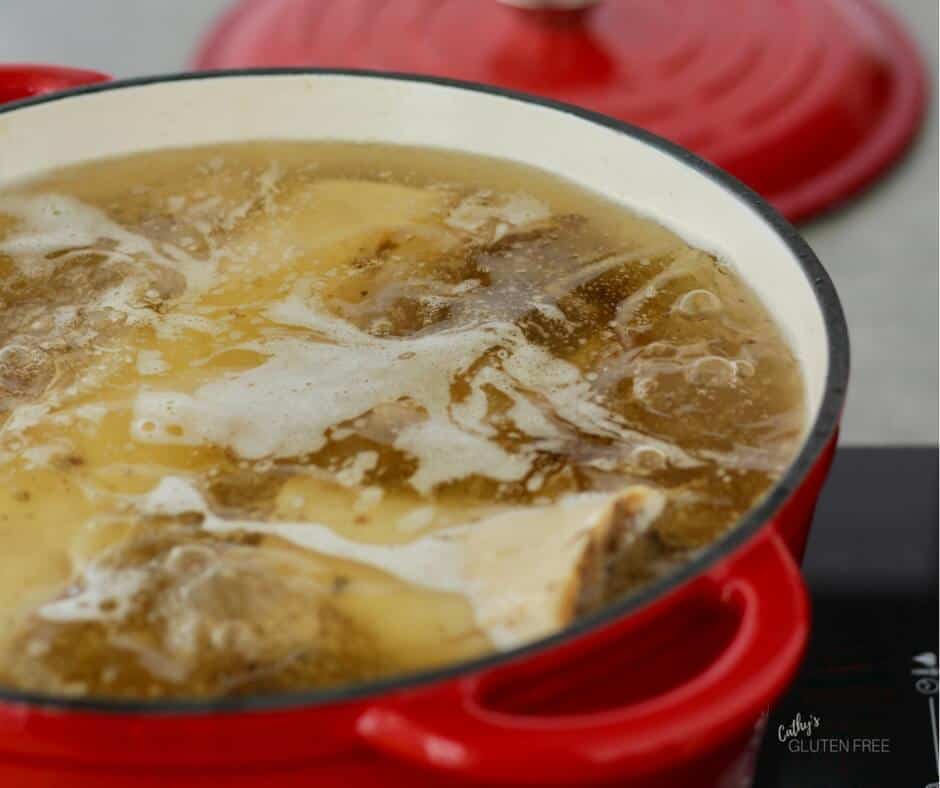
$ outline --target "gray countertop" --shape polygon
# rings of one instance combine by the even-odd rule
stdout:
[[[931,102],[926,128],[909,156],[874,188],[845,207],[802,228],[835,281],[848,315],[853,347],[853,374],[843,431],[845,444],[937,444],[938,431],[938,134],[936,100],[938,3],[934,0],[882,0],[897,9],[919,41],[931,75]],[[89,67],[124,77],[183,69],[201,34],[229,0],[5,0],[0,6],[0,62],[39,61]]]

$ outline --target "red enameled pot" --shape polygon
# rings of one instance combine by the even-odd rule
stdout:
[[[848,376],[848,342],[844,318],[832,284],[814,255],[789,224],[745,186],[681,148],[633,127],[572,107],[492,88],[431,78],[363,72],[288,70],[185,74],[108,83],[101,74],[36,66],[0,67],[0,115],[0,185],[78,161],[145,150],[249,139],[350,139],[429,145],[514,159],[555,172],[649,215],[733,264],[777,317],[803,367],[811,419],[802,450],[774,490],[727,535],[680,571],[552,637],[523,648],[430,672],[328,691],[204,702],[139,702],[65,699],[0,690],[0,785],[27,788],[254,786],[343,786],[423,788],[448,785],[507,786],[535,785],[730,788],[748,785],[763,712],[782,694],[799,664],[809,631],[809,604],[798,566],[815,504],[832,457]]]

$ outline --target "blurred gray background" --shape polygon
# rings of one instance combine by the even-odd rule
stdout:
[[[897,10],[919,42],[932,79],[928,122],[913,152],[879,184],[846,207],[802,228],[834,279],[847,312],[852,338],[853,370],[849,401],[843,428],[843,442],[855,444],[937,444],[938,432],[938,137],[936,97],[938,36],[938,0],[881,0]],[[183,70],[201,34],[231,0],[0,0],[0,62],[37,61],[88,67],[122,77]]]

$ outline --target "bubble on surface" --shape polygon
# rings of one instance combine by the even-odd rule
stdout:
[[[734,362],[718,356],[706,356],[693,362],[687,372],[688,381],[694,384],[715,387],[720,387],[733,385],[737,377],[737,368]]]
[[[687,317],[698,318],[714,315],[720,311],[722,306],[719,298],[709,291],[702,289],[696,289],[683,294],[676,303],[676,310]]]

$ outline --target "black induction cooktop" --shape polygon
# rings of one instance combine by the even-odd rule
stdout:
[[[818,507],[803,566],[813,601],[813,630],[806,658],[793,687],[771,712],[758,764],[756,788],[899,788],[937,786],[938,632],[938,452],[931,448],[841,448]]]

